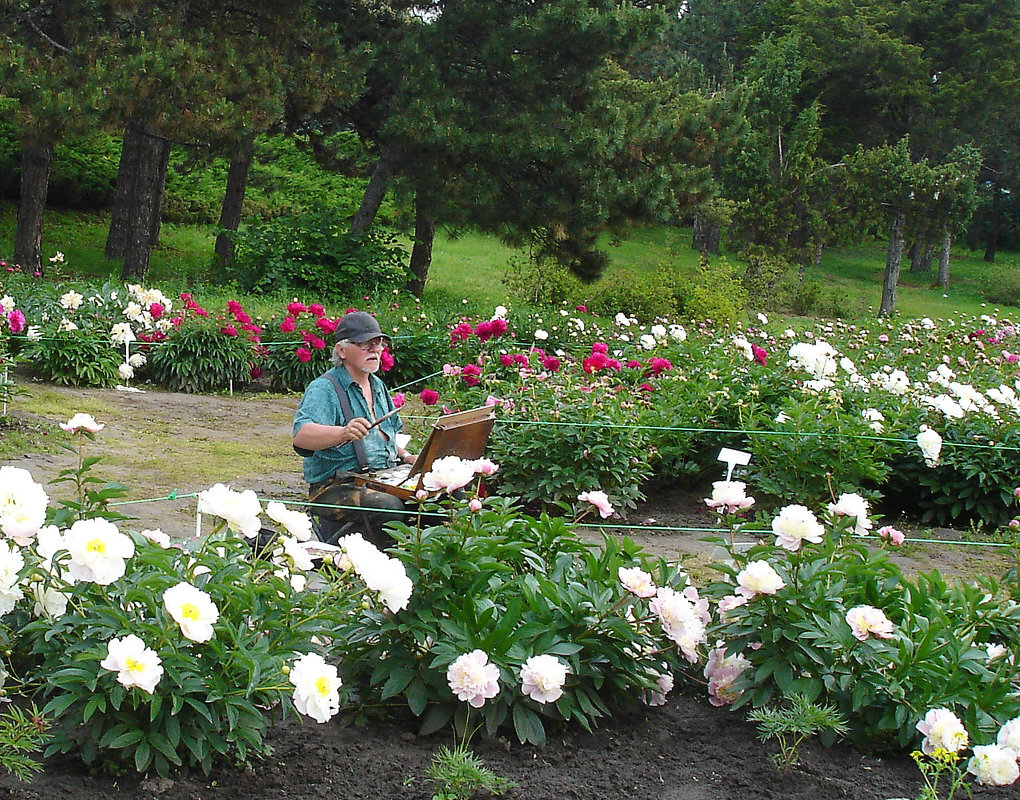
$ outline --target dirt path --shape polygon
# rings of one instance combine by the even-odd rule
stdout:
[[[253,489],[262,499],[303,500],[306,488],[300,473],[301,462],[291,449],[291,423],[300,397],[259,394],[219,395],[192,395],[147,389],[144,393],[56,386],[21,377],[19,383],[26,393],[16,398],[10,413],[14,420],[40,427],[55,438],[66,438],[56,425],[79,411],[89,413],[106,426],[88,452],[103,456],[95,472],[105,480],[118,480],[128,487],[127,500],[142,501],[165,498],[156,502],[137,502],[119,508],[137,518],[131,525],[139,530],[158,527],[175,537],[194,536],[196,500],[190,496],[220,481],[237,489]],[[629,535],[652,554],[679,561],[696,577],[722,555],[715,545],[702,541],[712,521],[703,504],[707,486],[675,487],[649,489],[647,500],[623,520],[613,520],[606,530],[615,535]],[[998,577],[1008,568],[1008,551],[1004,548],[942,543],[960,541],[965,534],[949,529],[928,529],[897,523],[912,538],[937,540],[933,543],[910,543],[894,556],[908,573],[935,568],[957,575],[989,574]],[[1,462],[28,468],[38,481],[50,481],[60,470],[73,466],[75,457],[52,445],[47,452],[18,454]],[[601,541],[602,531],[592,528],[583,533],[591,541]],[[66,485],[50,488],[58,497],[69,490]]]

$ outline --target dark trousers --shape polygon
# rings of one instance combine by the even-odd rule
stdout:
[[[383,549],[393,544],[393,538],[382,529],[391,522],[408,520],[407,515],[401,513],[406,507],[398,497],[363,486],[356,486],[351,478],[345,477],[312,484],[309,489],[310,502],[330,506],[344,506],[344,508],[327,508],[319,505],[309,506],[309,512],[313,517],[320,540],[334,545],[340,537],[354,533],[361,533],[365,539]]]

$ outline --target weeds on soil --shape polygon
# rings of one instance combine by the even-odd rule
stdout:
[[[919,751],[912,751],[911,756],[921,773],[924,782],[917,800],[952,800],[958,790],[962,787],[967,797],[971,796],[970,787],[964,784],[965,773],[961,756],[944,748],[937,748],[930,755]],[[948,794],[943,797],[939,789],[944,777]]]
[[[0,776],[10,773],[20,780],[27,781],[34,775],[42,770],[42,764],[34,758],[33,754],[38,753],[49,738],[45,719],[34,705],[30,706],[27,711],[11,704],[0,716]]]
[[[757,725],[759,738],[764,742],[775,739],[779,747],[779,752],[771,756],[775,766],[785,772],[799,760],[798,748],[807,738],[827,731],[836,736],[843,736],[849,731],[846,721],[833,705],[820,705],[807,701],[802,695],[790,695],[791,706],[786,708],[764,707],[749,712],[748,719]]]
[[[425,773],[426,778],[437,788],[432,800],[470,800],[483,791],[494,796],[500,796],[516,786],[514,782],[496,775],[473,753],[463,745],[457,745],[453,749],[443,746],[435,755]]]

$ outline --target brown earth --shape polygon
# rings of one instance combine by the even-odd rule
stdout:
[[[846,798],[865,800],[918,796],[920,777],[909,758],[861,752],[845,745],[827,749],[812,743],[804,747],[800,764],[781,774],[770,764],[768,745],[763,745],[740,713],[711,707],[702,696],[675,693],[664,708],[636,707],[607,721],[593,735],[571,727],[540,748],[500,740],[475,742],[475,750],[496,773],[518,784],[507,797],[534,800],[629,798],[648,800],[720,800]],[[131,501],[178,497],[121,507],[137,517],[132,528],[158,527],[180,537],[195,535],[195,499],[179,497],[196,492],[218,481],[256,490],[260,497],[295,501],[305,494],[297,457],[290,457],[290,423],[298,397],[183,395],[148,389],[145,394],[26,384],[28,394],[17,397],[11,415],[16,425],[62,434],[55,426],[76,411],[91,413],[108,427],[97,436],[102,477],[126,483]],[[413,719],[398,717],[363,728],[287,721],[271,733],[272,755],[252,770],[219,769],[209,776],[191,772],[167,780],[152,776],[91,777],[72,759],[51,760],[44,773],[28,784],[0,777],[0,798],[48,798],[197,800],[275,798],[430,798],[433,790],[422,778],[427,762],[449,736],[416,737]],[[659,489],[611,532],[629,535],[653,553],[680,561],[697,576],[712,559],[714,546],[699,540],[709,519],[703,507],[704,487]],[[909,545],[896,555],[909,571],[934,567],[964,576],[979,571],[1000,575],[1006,560],[1002,550],[936,543]],[[58,452],[16,454],[5,462],[29,469],[38,481],[46,481],[75,462],[70,453]],[[910,534],[938,540],[960,540],[958,531],[913,529]],[[1019,798],[1020,788],[974,791],[978,797]]]

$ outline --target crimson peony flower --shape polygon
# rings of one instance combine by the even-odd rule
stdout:
[[[320,304],[309,304],[307,311],[318,318],[323,316],[325,313],[324,307]]]
[[[429,389],[425,389],[419,395],[424,405],[428,406],[435,405],[438,401],[439,395],[436,391]]]
[[[380,367],[383,372],[391,370],[395,362],[393,357],[388,349],[384,349],[380,355]]]
[[[451,343],[454,343],[465,340],[471,336],[474,332],[473,327],[467,321],[463,321],[450,331],[450,339]]]
[[[593,355],[596,354],[607,354],[609,350],[608,345],[604,343],[600,342],[594,342],[591,349]]]
[[[221,327],[220,332],[229,337],[237,337],[238,333],[236,328],[229,325]]]
[[[763,348],[753,343],[751,347],[753,358],[763,366],[767,366],[767,351]]]
[[[397,392],[392,395],[392,401],[395,408],[401,408],[406,402],[406,395],[402,392]]]
[[[311,347],[315,349],[324,349],[326,345],[324,340],[317,337],[313,337],[310,342]]]
[[[316,320],[315,324],[323,333],[330,334],[334,333],[339,320],[332,320],[325,316],[321,316]]]
[[[303,363],[310,361],[312,357],[312,353],[309,349],[305,347],[301,347],[296,350],[296,354],[299,361]]]
[[[157,302],[155,302],[150,305],[149,309],[150,315],[154,321],[161,319],[165,311],[164,306]]]
[[[243,312],[243,308],[240,302],[235,300],[227,301],[227,309],[230,313],[235,315]]]
[[[288,316],[280,323],[280,331],[286,333],[293,332],[296,328],[296,323],[294,317]]]
[[[292,302],[287,305],[287,311],[289,315],[296,316],[306,311],[307,307],[303,303],[297,302]]]
[[[543,359],[542,364],[543,369],[544,369],[551,373],[558,372],[561,367],[561,363],[559,359],[555,357],[548,357]]]

